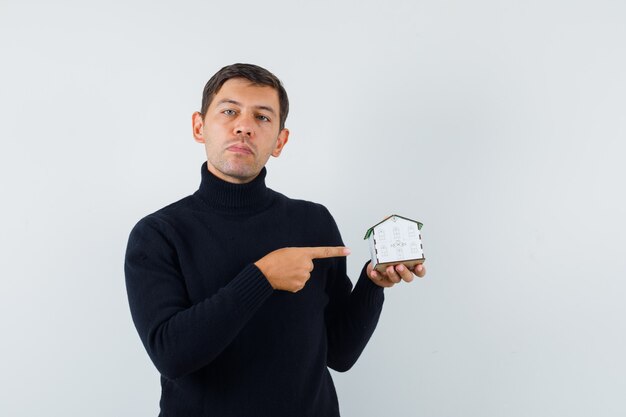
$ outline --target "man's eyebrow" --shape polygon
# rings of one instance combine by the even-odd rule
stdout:
[[[241,103],[235,100],[231,99],[221,99],[217,104],[218,106],[222,104],[231,104],[242,107],[241,106],[243,105]],[[273,114],[277,114],[276,113],[272,107],[264,105],[258,105],[253,107],[256,108],[254,109],[265,110]]]
[[[262,106],[257,106],[255,107],[256,109],[265,110],[273,114],[276,114],[272,107],[261,105]]]
[[[241,106],[241,103],[237,102],[236,100],[230,99],[222,99],[216,104],[218,105],[225,104],[230,103],[228,104],[233,104],[239,106]]]

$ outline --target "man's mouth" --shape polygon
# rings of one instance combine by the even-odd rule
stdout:
[[[238,145],[233,145],[227,148],[227,150],[231,151],[231,152],[243,154],[248,154],[252,155],[253,153],[251,149],[245,145],[237,144]]]

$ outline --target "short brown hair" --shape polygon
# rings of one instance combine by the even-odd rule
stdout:
[[[269,71],[259,66],[252,64],[237,63],[224,67],[214,74],[204,87],[202,101],[201,114],[203,119],[204,118],[213,98],[218,92],[226,81],[233,78],[244,78],[256,85],[267,86],[274,88],[278,94],[280,110],[279,111],[280,129],[283,130],[289,110],[289,103],[286,91],[281,82],[276,76]]]

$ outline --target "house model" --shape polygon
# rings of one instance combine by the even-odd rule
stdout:
[[[425,261],[420,231],[423,225],[422,223],[397,215],[392,215],[369,229],[366,233],[364,239],[369,240],[370,253],[373,267],[379,272],[383,272],[387,266],[401,263],[411,269],[416,265]]]

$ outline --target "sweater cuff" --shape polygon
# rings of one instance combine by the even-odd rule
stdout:
[[[364,298],[365,302],[368,306],[382,306],[384,299],[384,288],[377,285],[367,276],[367,267],[369,261],[365,263],[365,264],[353,291],[354,294],[359,294],[359,296]]]
[[[254,311],[267,299],[271,296],[274,290],[262,272],[253,264],[249,264],[230,282],[229,287],[240,297],[242,304],[243,310]]]

